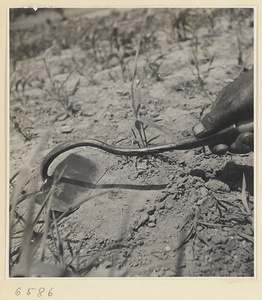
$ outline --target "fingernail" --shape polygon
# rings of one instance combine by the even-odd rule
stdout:
[[[193,127],[193,133],[197,136],[198,136],[205,132],[206,129],[205,128],[202,123],[200,123],[198,124]]]
[[[215,154],[219,155],[223,155],[228,151],[229,147],[227,145],[223,144],[218,144],[220,145],[217,145],[211,148],[210,150]]]
[[[247,135],[244,139],[243,142],[243,144],[245,144],[247,146],[253,146],[254,142],[254,135],[252,134]]]

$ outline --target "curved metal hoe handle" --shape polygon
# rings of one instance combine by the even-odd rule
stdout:
[[[104,151],[115,155],[130,156],[143,156],[145,155],[162,153],[167,151],[180,150],[185,150],[222,143],[225,144],[229,143],[235,140],[238,135],[240,134],[243,127],[238,127],[233,125],[205,138],[198,138],[194,137],[179,143],[171,143],[143,148],[125,148],[117,147],[110,145],[98,140],[92,139],[83,140],[79,141],[73,141],[64,143],[58,146],[51,151],[47,155],[43,161],[41,167],[41,173],[43,181],[49,177],[48,173],[48,169],[52,162],[61,154],[72,149],[80,147],[91,147],[100,149]]]

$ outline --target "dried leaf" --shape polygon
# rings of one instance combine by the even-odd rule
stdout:
[[[249,214],[251,213],[248,203],[248,199],[246,191],[246,183],[245,174],[243,173],[242,189],[241,199],[247,213]]]

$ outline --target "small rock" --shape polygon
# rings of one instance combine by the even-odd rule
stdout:
[[[197,201],[197,205],[202,205],[206,202],[208,198],[206,197],[201,198],[203,197],[199,198]]]
[[[133,237],[133,234],[132,233],[128,233],[126,237],[126,241],[130,241]]]
[[[146,109],[145,108],[141,108],[139,112],[141,116],[142,115],[146,115],[147,113]]]
[[[206,188],[214,191],[226,192],[230,192],[230,189],[228,185],[220,181],[216,180],[211,180],[209,181],[205,184]]]
[[[165,206],[167,209],[172,209],[173,208],[173,204],[171,202],[167,202]]]
[[[168,244],[165,248],[166,253],[167,252],[170,252],[171,250],[171,248]]]
[[[69,127],[71,126],[65,125],[63,126],[62,126],[60,130],[62,134],[63,133],[71,133],[73,130],[73,128]]]
[[[155,111],[154,111],[150,113],[150,116],[154,118],[155,116],[155,118],[159,116],[159,112]]]
[[[149,222],[154,222],[152,223],[156,222],[156,217],[154,215],[150,215],[149,220]]]
[[[154,269],[151,274],[148,276],[153,277],[158,277],[158,275],[156,271]]]
[[[137,243],[137,245],[141,246],[144,245],[144,241],[143,240],[139,240]]]
[[[168,176],[168,178],[171,182],[175,177],[175,175],[171,174]]]
[[[177,115],[177,109],[173,107],[168,107],[165,112],[167,117],[168,120],[169,118],[169,121],[173,121],[177,118],[174,117]]]
[[[58,121],[62,121],[66,119],[68,116],[69,115],[65,113],[63,114],[62,114],[59,116],[57,118]]]
[[[247,242],[244,240],[241,242],[243,248],[246,247]]]
[[[169,189],[169,193],[172,194],[177,194],[178,189],[177,186],[173,185],[175,186],[173,186]]]
[[[78,233],[76,237],[76,240],[81,241],[83,241],[86,237],[86,233],[82,231]]]
[[[254,236],[254,233],[251,227],[246,226],[244,232],[246,234],[250,236]]]
[[[105,268],[109,268],[113,266],[113,263],[110,261],[105,261],[103,264],[103,265]]]
[[[202,187],[201,189],[200,187],[199,193],[201,197],[206,197],[208,194],[208,190],[206,188]]]
[[[165,201],[160,202],[156,203],[156,211],[163,209],[164,209],[165,205]]]
[[[137,222],[137,225],[135,227],[136,230],[140,227],[144,225],[149,219],[149,215],[147,213],[143,213],[145,214],[142,214]]]
[[[170,270],[169,270],[165,272],[164,276],[167,277],[172,277],[176,276],[176,273]]]
[[[199,178],[205,179],[206,177],[205,171],[201,169],[195,169],[191,170],[189,174],[192,176],[201,177]]]
[[[223,236],[213,236],[212,238],[212,242],[217,245],[222,244],[226,244],[228,240],[228,238]]]
[[[182,130],[182,134],[184,137],[188,137],[192,134],[191,133],[185,130],[183,132]]]
[[[139,171],[138,169],[137,175],[141,175],[146,171],[144,169],[140,169]]]
[[[152,215],[155,211],[156,210],[155,205],[151,204],[146,210],[147,214]]]
[[[194,184],[195,188],[199,188],[203,187],[203,186],[205,182],[202,182],[199,180]],[[201,178],[198,177],[194,177],[199,179]]]
[[[156,224],[154,222],[150,222],[146,225],[148,225],[148,227],[152,228],[156,227]]]

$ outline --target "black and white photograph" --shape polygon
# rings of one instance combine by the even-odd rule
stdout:
[[[255,241],[256,208],[255,175],[255,121],[256,11],[254,7],[57,7],[20,7],[8,8],[8,106],[9,162],[8,245],[7,270],[8,278],[189,278],[254,278],[256,274]],[[53,291],[45,289],[36,293],[47,294]],[[18,288],[17,293],[25,292]]]

